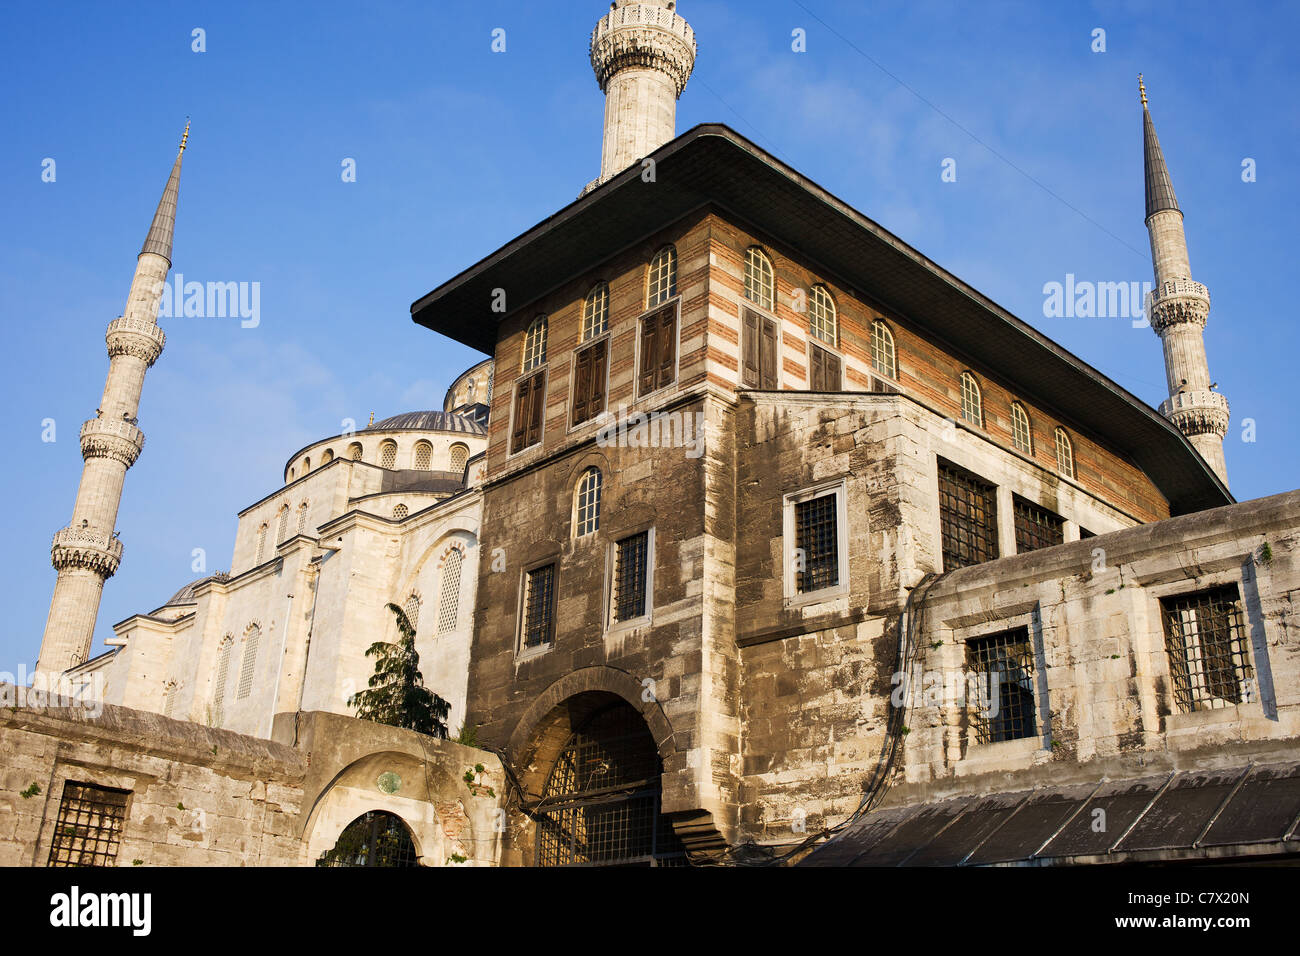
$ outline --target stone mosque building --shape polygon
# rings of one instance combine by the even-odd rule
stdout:
[[[488,356],[451,385],[441,410],[402,414],[293,452],[277,488],[239,513],[230,570],[186,584],[159,608],[116,624],[108,652],[87,660],[101,590],[124,556],[114,523],[125,474],[144,446],[137,414],[145,373],[164,347],[156,293],[170,268],[181,164],[179,154],[141,253],[124,314],[108,326],[109,372],[102,405],[81,431],[85,467],[71,523],[54,537],[55,589],[37,670],[67,697],[0,713],[0,740],[13,758],[0,783],[14,826],[0,834],[2,864],[669,865],[1011,865],[1300,858],[1300,644],[1289,614],[1300,591],[1300,491],[1237,504],[1229,492],[1223,447],[1230,409],[1211,378],[1203,337],[1210,293],[1192,277],[1181,211],[1142,88],[1145,209],[1156,281],[1147,312],[1162,345],[1170,397],[1154,410],[850,206],[723,125],[675,134],[675,107],[695,66],[695,35],[670,1],[615,0],[590,37],[590,60],[606,97],[601,171],[574,202],[413,302],[413,321]],[[427,685],[451,702],[455,743],[354,719],[345,701],[372,673],[364,648],[396,634],[387,603],[407,608]]]

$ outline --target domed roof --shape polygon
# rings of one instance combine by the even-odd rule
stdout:
[[[368,426],[364,431],[399,430],[426,430],[463,432],[476,435],[487,435],[487,429],[472,419],[465,416],[432,410],[405,413],[390,417]]]
[[[225,572],[219,572],[195,580],[180,588],[161,608],[187,605],[196,603],[195,592],[198,586],[210,580],[224,581],[229,579]]]

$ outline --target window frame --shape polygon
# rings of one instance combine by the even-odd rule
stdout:
[[[1016,400],[1010,403],[1010,410],[1012,445],[1013,449],[1032,458],[1034,454],[1034,447],[1032,419],[1024,405],[1020,401]],[[1017,427],[1018,423],[1017,411],[1024,420],[1025,446],[1021,446],[1017,439]]]
[[[583,299],[580,327],[579,346],[583,346],[595,341],[603,336],[608,335],[610,327],[610,299],[611,295],[609,283],[604,280],[598,280],[591,287]],[[604,327],[598,332],[589,332],[588,323],[587,307],[593,296],[598,290],[603,290],[604,298]]]
[[[850,593],[849,543],[850,531],[847,504],[847,478],[841,477],[785,494],[782,500],[782,520],[783,586],[784,604],[788,607],[821,602]],[[798,546],[795,506],[828,495],[834,495],[836,520],[837,583],[814,591],[798,591],[794,553]]]
[[[874,376],[881,377],[895,384],[900,382],[897,339],[889,325],[884,319],[877,317],[872,320],[869,331],[870,337],[868,363]],[[889,353],[892,359],[892,373],[887,373],[876,367],[876,328],[882,329],[889,344]]]
[[[586,538],[597,533],[600,529],[600,519],[603,502],[603,487],[604,477],[603,472],[597,465],[589,465],[583,469],[574,485],[573,498],[572,535],[575,540]],[[582,531],[582,506],[583,484],[591,473],[596,476],[596,486],[594,498],[594,525],[589,531]]]
[[[653,311],[678,297],[678,273],[679,257],[674,243],[667,243],[658,248],[647,263],[644,293],[643,298],[646,313]],[[651,298],[651,278],[654,273],[655,264],[663,253],[670,253],[671,273],[671,281],[669,285],[668,294],[661,299],[652,303]]]
[[[606,556],[605,593],[605,632],[614,632],[652,626],[654,614],[654,599],[655,527],[651,524],[619,532],[617,537],[608,542]],[[618,571],[618,545],[642,534],[646,536],[645,572],[643,585],[644,613],[635,617],[624,619],[616,619],[616,578]]]
[[[438,570],[438,590],[434,624],[434,635],[438,636],[454,632],[460,628],[463,605],[462,599],[465,580],[465,564],[468,548],[452,544],[448,550]],[[456,573],[457,578],[454,590],[448,591],[448,572],[453,553],[459,556]],[[444,619],[447,615],[447,607],[449,599],[455,603],[451,626],[444,626]]]
[[[967,698],[964,716],[967,722],[966,743],[967,754],[973,750],[1006,745],[1017,747],[1031,746],[1041,750],[1046,732],[1043,703],[1040,698],[1041,682],[1045,662],[1040,659],[1039,648],[1035,638],[1035,620],[1002,620],[979,632],[963,635],[960,639],[962,650],[962,668],[968,679],[965,691],[969,692],[969,674],[978,673],[972,666],[973,646],[1009,636],[1023,636],[1023,643],[1028,652],[1032,726],[1027,733],[996,739],[991,738],[990,724],[984,724],[982,730],[977,721],[996,721],[997,715],[982,717],[978,712],[980,701]],[[1001,707],[1003,681],[999,680],[999,714]]]
[[[521,347],[520,370],[519,377],[524,377],[548,365],[549,331],[549,316],[543,313],[535,316],[525,329]],[[530,348],[532,344],[534,329],[541,329],[539,337],[541,344],[537,355],[531,356],[534,363],[530,365]]]
[[[516,644],[516,660],[523,660],[547,653],[556,645],[558,637],[556,615],[558,604],[558,588],[560,577],[560,560],[558,555],[551,555],[545,559],[531,563],[521,570],[519,582]],[[551,590],[548,613],[548,638],[536,644],[525,644],[527,625],[529,576],[533,573],[547,567],[551,568]]]
[[[964,369],[959,376],[959,408],[960,420],[967,424],[980,429],[984,430],[986,419],[983,406],[983,391],[978,379],[970,369]],[[975,398],[978,421],[973,421],[967,417],[967,382],[971,384]]]
[[[814,392],[840,392],[845,391],[845,385],[846,365],[843,353],[826,345],[824,342],[809,335],[806,342],[805,355],[807,366],[807,380],[808,390]],[[814,384],[813,377],[813,349],[819,349],[835,359],[838,364],[838,387],[830,389],[817,389]]]
[[[100,867],[115,867],[131,814],[134,793],[131,789],[106,786],[85,780],[65,778],[61,789],[46,861],[47,867],[81,866]],[[96,819],[108,818],[108,825],[96,824],[93,831],[87,823],[85,832],[76,821],[81,816],[93,816],[88,810],[70,805],[73,801],[100,807]],[[95,791],[101,798],[97,801],[87,800],[83,792],[69,793],[69,787],[82,791]],[[91,837],[90,862],[85,861],[87,837]],[[80,847],[64,846],[65,841],[80,841]],[[121,812],[104,813],[102,808],[112,808]],[[98,848],[101,842],[107,847],[101,853]],[[74,829],[72,835],[65,832],[67,827]],[[74,849],[78,852],[75,861],[71,855]],[[103,840],[98,837],[100,833],[108,834]]]
[[[808,334],[810,339],[828,346],[832,349],[838,351],[840,347],[839,339],[840,327],[837,304],[833,295],[828,287],[823,283],[813,283],[809,289],[808,306]],[[813,318],[814,314],[813,304],[819,292],[823,294],[829,306],[833,337],[830,341],[817,334]]]
[[[637,319],[635,329],[634,361],[633,368],[637,401],[662,393],[677,386],[680,380],[681,340],[681,296],[679,295],[646,311]],[[644,323],[651,317],[669,309],[673,309],[673,320],[674,324],[673,345],[674,354],[672,376],[668,382],[659,385],[657,373],[654,387],[641,392],[644,328]],[[611,364],[607,356],[607,367]]]
[[[1074,449],[1074,445],[1069,433],[1063,426],[1057,425],[1054,430],[1054,447],[1056,456],[1057,472],[1071,481],[1077,481],[1077,464]],[[1064,439],[1064,447],[1069,457],[1068,469],[1062,464],[1062,439]]]
[[[759,244],[752,244],[746,247],[742,267],[742,297],[762,309],[774,313],[777,305],[777,283],[774,263],[770,255]],[[766,275],[770,280],[771,302],[750,296],[751,257],[766,266]],[[760,293],[763,291],[761,282],[756,290]]]
[[[944,458],[936,456],[935,486],[937,495],[937,506],[935,516],[938,533],[938,553],[940,557],[941,571],[946,572],[962,567],[972,567],[1003,557],[1000,524],[1001,515],[997,484],[972,471]],[[944,497],[943,484],[945,471],[951,471],[955,477],[983,485],[987,500],[989,521],[984,527],[992,553],[980,561],[958,564],[949,568],[946,558],[948,553],[945,547],[944,520]]]
[[[1013,532],[1013,543],[1016,554],[1023,554],[1064,543],[1065,518],[1051,509],[1013,491],[1011,500]],[[1033,547],[1022,549],[1022,538],[1031,544],[1029,540],[1036,532],[1024,525],[1032,521],[1035,526],[1051,527],[1051,521],[1042,521],[1043,517],[1054,519],[1058,526],[1055,531],[1060,535],[1060,539]]]
[[[542,367],[519,377],[513,382],[511,390],[511,400],[510,427],[506,437],[507,443],[507,460],[541,447],[544,443],[546,428],[546,406],[549,396],[549,377],[547,367]],[[525,444],[516,449],[514,443],[516,417],[519,413],[519,387],[522,383],[539,375],[544,377],[540,393],[541,414],[537,440],[531,443]],[[525,427],[525,441],[527,432]]]
[[[608,413],[611,372],[612,334],[608,327],[605,332],[582,342],[572,351],[570,358],[569,389],[569,398],[566,416],[566,434],[585,428],[596,422],[603,420]],[[604,382],[601,392],[601,408],[599,412],[588,412],[588,417],[574,424],[573,419],[576,413],[578,394],[578,364],[582,353],[597,348],[604,348]]]
[[[765,391],[781,390],[783,386],[782,365],[782,355],[784,344],[784,324],[778,318],[746,299],[742,299],[739,312],[740,334],[739,349],[739,384],[743,388]],[[755,333],[758,337],[758,376],[757,383],[751,383],[746,381],[747,369],[746,344],[748,334],[746,330],[746,310],[753,313],[757,320]],[[775,329],[773,364],[774,384],[769,388],[764,386],[762,375],[762,340],[764,328],[769,322]]]
[[[1167,669],[1167,692],[1173,715],[1180,720],[1196,720],[1198,715],[1245,706],[1263,707],[1264,693],[1256,651],[1256,640],[1252,633],[1243,595],[1243,582],[1234,576],[1216,580],[1212,576],[1204,581],[1179,581],[1152,594],[1160,641]],[[1230,590],[1235,594],[1232,613],[1236,623],[1230,622],[1227,646],[1229,659],[1238,654],[1242,662],[1231,661],[1231,668],[1238,700],[1210,694],[1210,681],[1205,672],[1206,652],[1198,617],[1195,633],[1184,637],[1194,637],[1199,655],[1201,692],[1199,697],[1186,639],[1182,650],[1182,668],[1185,673],[1186,695],[1180,695],[1179,681],[1171,646],[1173,638],[1169,630],[1170,604],[1190,600]]]

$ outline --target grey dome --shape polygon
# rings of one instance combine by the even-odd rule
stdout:
[[[475,435],[487,435],[487,429],[469,417],[439,411],[429,410],[404,413],[376,422],[363,430],[368,431],[399,430],[421,430],[462,432]]]

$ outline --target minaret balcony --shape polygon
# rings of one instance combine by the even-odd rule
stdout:
[[[112,576],[119,567],[123,552],[122,542],[115,536],[89,529],[64,528],[54,534],[51,547],[51,561],[56,570],[74,569],[89,570],[106,578]]]
[[[1182,391],[1161,403],[1159,410],[1162,415],[1176,425],[1185,435],[1216,434],[1221,438],[1226,435],[1230,418],[1228,401],[1221,393],[1207,389]]]
[[[163,350],[166,339],[165,333],[155,322],[134,317],[120,317],[109,323],[106,333],[109,357],[121,354],[135,355],[151,367]]]
[[[1158,334],[1170,326],[1181,323],[1194,323],[1204,329],[1210,308],[1210,296],[1206,286],[1191,279],[1177,278],[1162,283],[1150,292],[1148,300],[1148,315],[1151,325]]]
[[[601,89],[605,89],[607,81],[620,70],[630,67],[647,67],[665,72],[675,83],[678,97],[684,89],[694,66],[696,45],[694,33],[688,22],[668,8],[646,4],[632,3],[612,9],[598,21],[590,39],[590,59]]]
[[[86,421],[81,428],[80,439],[83,460],[94,458],[111,458],[130,468],[138,458],[144,446],[145,434],[134,424],[129,421],[98,417]]]

